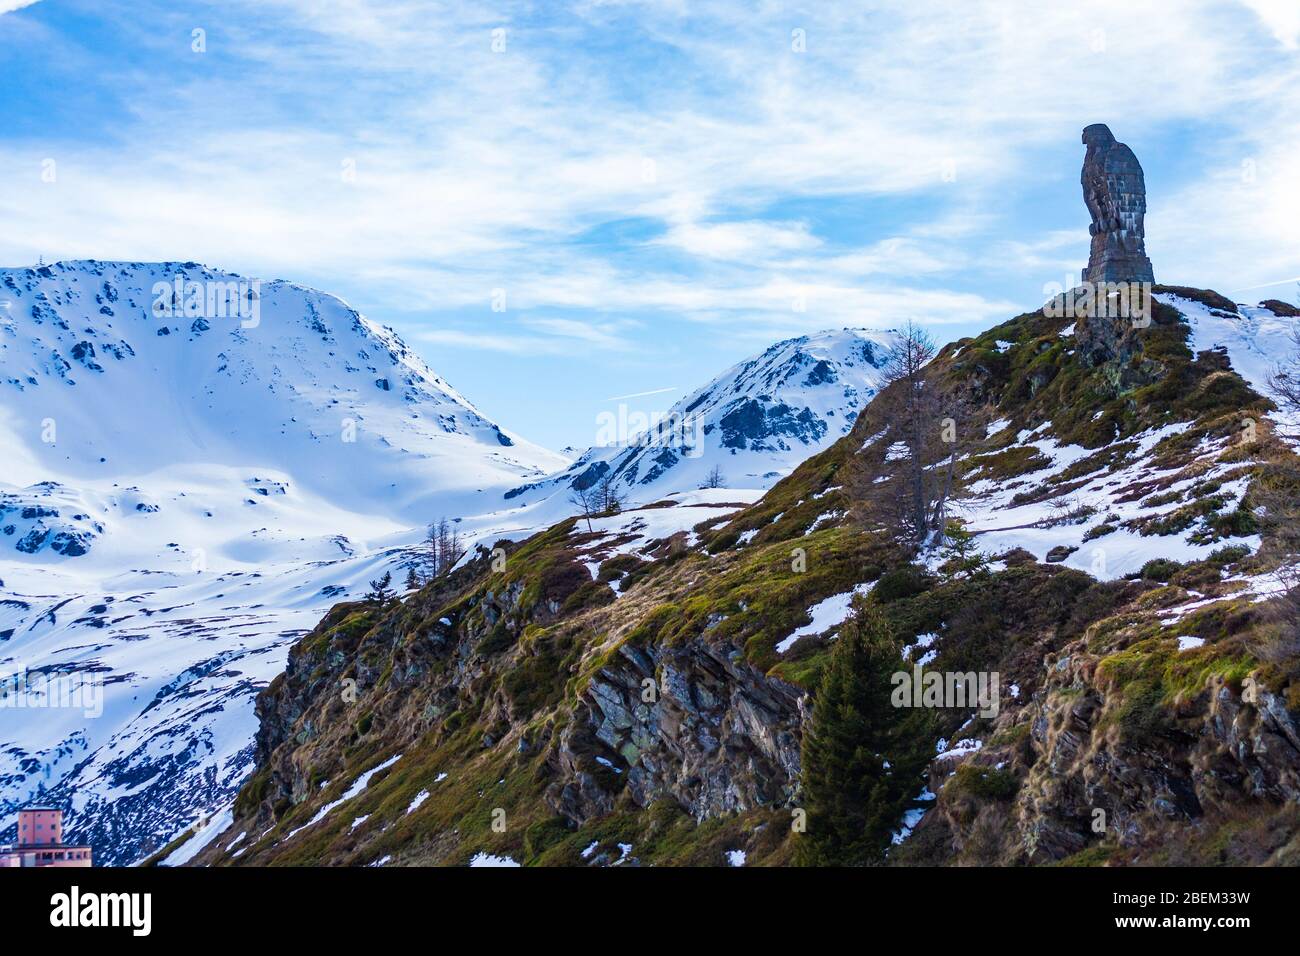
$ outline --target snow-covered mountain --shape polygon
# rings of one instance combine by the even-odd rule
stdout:
[[[36,269],[0,270],[0,377],[5,447],[13,450],[5,475],[11,484],[42,480],[54,472],[81,480],[116,480],[187,462],[292,465],[296,480],[315,493],[351,503],[372,502],[382,511],[422,521],[431,498],[476,500],[479,489],[562,468],[566,459],[522,441],[486,418],[403,344],[394,332],[367,320],[335,297],[281,281],[261,282],[187,263],[131,264],[70,261]]]
[[[612,473],[631,506],[698,488],[717,467],[732,499],[747,500],[849,431],[861,407],[876,393],[886,334],[847,330],[788,340],[729,370],[676,405],[650,439],[623,440],[625,423],[614,424],[613,444],[589,451],[577,463],[521,440],[487,419],[387,329],[372,323],[332,296],[280,281],[262,282],[188,263],[136,264],[85,261],[0,271],[0,590],[0,834],[16,808],[36,797],[66,806],[69,835],[96,844],[99,862],[123,864],[144,857],[202,816],[222,811],[251,764],[255,694],[283,670],[287,648],[337,601],[358,597],[386,569],[399,580],[426,523],[441,516],[459,518],[466,541],[523,536],[573,512],[567,492]]]
[[[363,592],[370,578],[398,566],[428,520],[479,512],[508,488],[564,467],[568,460],[523,441],[492,423],[413,354],[392,331],[369,322],[337,298],[285,282],[258,282],[186,262],[143,265],[91,261],[0,271],[0,715],[0,829],[10,824],[9,812],[38,794],[70,807],[69,834],[95,842],[101,862],[129,863],[182,829],[192,816],[221,807],[247,770],[255,722],[252,697],[283,668],[287,646],[338,600]]]
[[[805,460],[850,432],[860,410],[877,392],[890,333],[846,328],[786,340],[736,365],[681,400],[647,429],[633,433],[612,415],[607,428],[608,440],[589,450],[563,472],[542,481],[523,484],[505,493],[509,504],[566,501],[571,489],[590,489],[608,474],[628,504],[646,504],[675,492],[702,487],[715,468],[726,488],[767,489]]]

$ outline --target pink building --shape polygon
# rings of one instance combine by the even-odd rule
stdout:
[[[92,852],[89,846],[72,846],[63,844],[62,811],[54,808],[34,807],[18,811],[18,840],[14,846],[0,845],[0,867],[92,867]]]

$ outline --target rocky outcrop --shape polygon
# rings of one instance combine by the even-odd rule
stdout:
[[[1100,689],[1087,672],[1095,661],[1084,655],[1078,665],[1069,661],[1060,675],[1060,687],[1079,687],[1075,695],[1049,694],[1036,706],[1031,737],[1037,758],[1018,802],[1020,842],[1028,863],[1046,862],[1067,856],[1102,838],[1122,847],[1151,849],[1172,827],[1194,825],[1208,816],[1221,819],[1255,801],[1277,807],[1300,800],[1300,749],[1293,720],[1276,696],[1262,691],[1254,706],[1220,677],[1214,678],[1201,693],[1183,702],[1160,733],[1137,738],[1117,721],[1109,720],[1128,703],[1112,688]]]
[[[747,664],[739,648],[696,641],[680,647],[651,646],[644,649],[623,645],[614,660],[593,676],[578,705],[574,722],[559,736],[554,763],[561,779],[547,791],[547,800],[557,812],[579,824],[603,815],[613,807],[614,795],[595,771],[603,765],[626,777],[626,790],[637,805],[645,808],[661,797],[673,798],[697,819],[787,802],[792,798],[798,781],[802,691]]]
[[[969,854],[968,863],[1042,864],[1055,862],[1093,848],[1129,862],[1178,861],[1180,852],[1205,852],[1221,829],[1231,832],[1245,819],[1266,820],[1300,804],[1300,738],[1295,717],[1282,700],[1248,678],[1237,688],[1220,676],[1211,677],[1200,691],[1184,695],[1169,709],[1141,697],[1150,691],[1122,686],[1098,672],[1098,657],[1080,640],[1043,659],[1044,684],[1022,708],[1002,713],[989,737],[993,745],[966,754],[962,780],[946,787],[956,768],[951,759],[937,758],[931,772],[931,786],[939,795],[936,811],[924,824],[929,830],[943,833],[941,853]],[[1264,840],[1239,862],[1263,863],[1269,856],[1300,851],[1288,832],[1281,832],[1273,846]],[[991,774],[1008,782],[1002,801],[973,799],[964,781],[989,779]],[[996,806],[999,819],[993,824],[989,811]]]
[[[1159,325],[1179,328],[1178,316],[1150,297],[1149,293],[1138,292],[1145,300],[1143,315],[1135,315],[1126,308],[1117,308],[1099,303],[1092,305],[1078,317],[1075,328],[1079,353],[1086,365],[1103,370],[1109,392],[1117,395],[1154,382],[1164,374],[1164,367],[1147,354],[1146,343],[1152,328]]]
[[[716,533],[707,523],[633,549],[631,531],[607,538],[572,520],[510,547],[503,567],[484,555],[395,605],[338,607],[291,655],[289,670],[259,701],[259,772],[241,795],[229,840],[248,832],[241,863],[464,863],[476,852],[507,853],[522,863],[585,865],[626,844],[648,866],[717,861],[722,839],[751,851],[750,862],[789,862],[798,848],[789,810],[800,805],[801,738],[833,640],[831,627],[778,649],[827,600],[875,581],[871,596],[909,647],[927,647],[925,666],[1000,679],[1000,710],[991,716],[954,702],[907,726],[909,754],[938,753],[905,815],[888,863],[996,864],[1196,862],[1232,843],[1224,862],[1281,862],[1300,849],[1300,808],[1300,674],[1265,602],[1240,589],[1267,568],[1244,548],[1225,547],[1199,561],[1138,570],[1126,580],[1101,582],[1054,559],[1076,554],[1012,552],[975,573],[945,565],[900,576],[888,539],[843,518],[828,493],[875,484],[884,454],[874,408],[844,442],[805,465]],[[1062,496],[1088,480],[1115,487],[1114,502],[1151,498],[1150,508],[1212,502],[1229,474],[1249,478],[1235,448],[1201,464],[1201,449],[1221,441],[1221,418],[1263,400],[1243,385],[1232,389],[1223,356],[1186,349],[1187,329],[1171,306],[1158,304],[1151,328],[1090,326],[1080,340],[1102,343],[1100,365],[1062,336],[1060,319],[1027,314],[963,347],[972,364],[946,352],[931,366],[961,382],[982,375],[982,400],[1023,438],[982,456],[971,473],[1001,489],[1032,480]],[[1014,451],[1030,437],[1099,449],[1051,475]],[[1174,422],[1188,427],[1138,456],[1128,438]],[[1162,382],[1156,398],[1108,393],[1143,382]],[[1098,534],[1070,540],[1097,541],[1117,530],[1105,510],[1096,513]],[[808,548],[809,564],[790,563],[796,545]],[[1162,401],[1200,393],[1194,408]],[[1237,846],[1231,827],[1259,833]],[[1188,498],[1162,499],[1174,486],[1188,486]],[[865,470],[860,484],[843,476],[850,466]]]
[[[549,625],[561,632],[600,605],[574,610],[568,601],[591,577],[566,557],[537,567],[537,576],[482,588],[487,559],[480,558],[400,605],[340,604],[292,649],[287,670],[258,699],[257,772],[236,803],[236,827],[266,833],[321,796],[322,780],[348,780],[386,754],[433,752],[457,734],[472,740],[469,754],[511,754],[535,768],[539,805],[571,829],[600,820],[621,807],[648,808],[662,799],[674,803],[697,821],[790,803],[798,784],[804,691],[751,665],[737,645],[700,638],[669,645],[624,640],[605,658],[598,646],[587,647],[591,669],[570,693],[563,688],[566,676],[587,666],[550,656],[538,646]],[[576,583],[566,572],[577,566]]]

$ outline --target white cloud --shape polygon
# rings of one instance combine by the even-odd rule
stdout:
[[[1278,41],[1287,49],[1294,50],[1300,45],[1300,6],[1293,0],[1243,0],[1244,4],[1255,13]]]
[[[1148,244],[1159,281],[1206,286],[1222,289],[1247,288],[1300,273],[1300,129],[1278,129],[1269,142],[1225,141],[1211,156],[1202,176],[1174,194],[1153,200],[1148,217]]]
[[[571,319],[561,319],[526,317],[521,321],[527,326],[560,338],[573,340],[586,346],[607,349],[624,349],[632,347],[632,343],[618,332],[616,324],[587,322]]]
[[[1001,269],[1029,274],[1051,276],[1053,281],[1067,287],[1076,280],[1087,263],[1088,235],[1086,231],[1074,229],[1049,230],[1023,239],[1002,240],[994,245],[992,257]]]
[[[782,263],[787,268],[804,274],[834,276],[838,279],[884,275],[897,279],[932,274],[951,274],[964,267],[970,261],[965,253],[951,244],[922,241],[914,237],[894,236],[852,252],[818,257],[801,257]]]
[[[40,0],[0,0],[0,15],[16,11],[33,5]]]
[[[757,221],[710,223],[711,224],[686,223],[673,226],[656,243],[677,247],[689,254],[720,259],[767,259],[777,253],[814,249],[822,242],[810,233],[807,224]]]
[[[1187,277],[1209,269],[1239,287],[1262,272],[1295,275],[1295,149],[1284,134],[1300,102],[1296,57],[1260,58],[1255,17],[1240,5],[1212,0],[1160,4],[1102,0],[1084,9],[975,0],[934,10],[901,0],[864,5],[750,9],[738,4],[585,4],[571,14],[515,19],[483,8],[455,7],[430,17],[421,3],[275,1],[238,4],[209,35],[210,54],[237,58],[199,82],[181,71],[158,70],[146,77],[105,60],[103,77],[128,107],[114,142],[85,143],[68,127],[0,144],[0,261],[19,263],[45,258],[188,259],[335,287],[339,275],[363,285],[367,302],[400,311],[486,307],[493,288],[507,288],[512,309],[563,308],[598,347],[618,348],[634,335],[585,315],[661,310],[699,321],[728,321],[746,311],[790,322],[790,299],[803,296],[809,308],[796,323],[899,319],[915,301],[938,316],[959,304],[916,285],[985,269],[1006,274],[1015,263],[1055,276],[1071,257],[1050,223],[1007,216],[1002,199],[1023,182],[1058,181],[1073,194],[1080,126],[1105,119],[1140,152],[1175,127],[1212,129],[1223,155],[1176,191],[1154,182],[1148,227],[1158,271]],[[832,241],[812,218],[768,211],[790,200],[869,202],[878,197],[924,200],[923,209],[864,224],[851,241]],[[660,221],[667,231],[622,255],[574,240],[595,225],[620,220]],[[1252,8],[1283,40],[1293,6],[1252,0]],[[1260,175],[1252,189],[1236,187],[1225,169],[1256,156]],[[135,41],[151,55],[169,41],[142,21]],[[532,326],[526,344],[562,339],[559,326]],[[1006,299],[993,291],[974,300],[972,320]],[[807,53],[790,51],[791,23],[807,29]],[[490,52],[490,30],[507,27],[507,53]],[[670,252],[696,260],[689,277],[671,270]],[[59,163],[56,183],[39,179],[45,157]],[[1043,152],[1070,156],[1069,168],[1044,165]],[[613,55],[593,38],[618,38]]]

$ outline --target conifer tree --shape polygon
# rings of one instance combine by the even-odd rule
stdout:
[[[386,571],[381,577],[369,582],[371,589],[366,596],[367,601],[381,604],[386,604],[393,599],[394,595],[390,587],[392,578],[391,572]]]
[[[969,531],[959,519],[950,519],[945,530],[943,554],[945,562],[941,569],[952,578],[973,578],[987,569],[986,557],[977,547],[975,533]]]
[[[799,849],[800,863],[816,866],[880,864],[903,815],[924,784],[920,775],[927,761],[924,713],[913,710],[900,710],[891,704],[892,675],[904,669],[899,645],[879,608],[860,596],[854,600],[854,612],[844,624],[823,675],[802,749],[802,790],[807,819]]]

